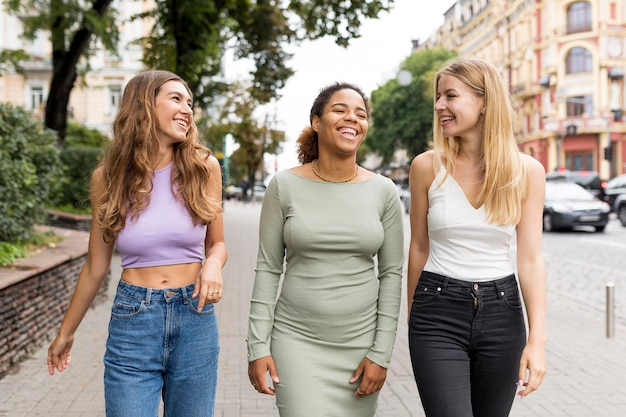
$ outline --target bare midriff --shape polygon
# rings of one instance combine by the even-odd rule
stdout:
[[[130,284],[142,287],[160,289],[182,287],[194,283],[201,267],[201,263],[189,263],[185,264],[181,264],[151,267],[133,268],[124,269],[121,275],[121,279]]]

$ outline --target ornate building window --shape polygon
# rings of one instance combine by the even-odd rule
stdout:
[[[114,116],[116,115],[119,109],[119,105],[121,100],[122,90],[121,85],[110,85],[107,90],[107,101],[105,104],[105,111],[107,115]]]
[[[567,8],[567,34],[571,34],[576,33],[590,31],[592,26],[591,11],[591,3],[584,1],[573,3]]]
[[[580,116],[584,114],[591,115],[593,112],[593,96],[587,95],[588,96],[568,97],[566,100],[566,115],[569,117]]]
[[[568,52],[566,59],[566,74],[589,72],[593,71],[592,70],[592,58],[591,54],[587,49],[580,47],[574,47]]]
[[[35,113],[41,112],[44,104],[44,91],[43,86],[37,85],[30,85],[27,89],[27,102],[25,107],[29,110],[33,111]]]

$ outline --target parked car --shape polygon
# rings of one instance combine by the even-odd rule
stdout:
[[[543,214],[543,230],[547,232],[569,229],[579,226],[593,226],[597,232],[604,231],[609,219],[610,206],[605,202],[597,199],[588,191],[579,185],[569,180],[561,179],[563,180],[552,180],[546,182],[546,191]]]
[[[618,219],[623,227],[626,227],[626,193],[624,194],[619,194],[615,200],[614,203],[613,209],[616,214]]]
[[[256,183],[253,187],[253,195],[254,201],[262,201],[264,197],[266,189],[266,186],[262,183]]]
[[[626,194],[626,174],[622,174],[615,177],[608,181],[605,190],[605,200],[610,206],[612,211],[617,212],[616,199],[621,195]]]
[[[557,171],[551,171],[546,174],[546,181],[567,179],[576,183],[587,190],[600,200],[604,200],[605,193],[605,189],[607,186],[607,182],[601,179],[597,171],[578,171],[561,170]]]
[[[227,200],[235,199],[236,200],[241,200],[242,196],[242,188],[231,184],[231,185],[226,186],[224,190],[224,198]]]

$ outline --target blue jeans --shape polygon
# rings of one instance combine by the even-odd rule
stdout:
[[[198,298],[192,300],[194,285],[170,289],[154,289],[139,287],[120,281],[113,303],[104,360],[105,368],[104,376],[106,417],[157,417],[160,397],[163,397],[165,417],[213,417],[216,390],[219,344],[217,321],[213,305],[206,305],[200,313],[197,309]]]
[[[475,283],[451,278],[428,272],[422,272],[415,292],[409,320],[409,345],[414,374],[426,417],[501,417],[508,416],[516,392],[520,357],[526,341],[526,330],[521,300],[515,275],[492,281]]]

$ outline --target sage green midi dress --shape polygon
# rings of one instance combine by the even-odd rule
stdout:
[[[360,182],[329,183],[306,179],[287,169],[275,175],[270,182],[264,197],[260,223],[259,251],[249,319],[248,354],[249,362],[272,354],[281,383],[276,385],[276,401],[281,417],[374,417],[378,393],[356,399],[353,395],[361,381],[351,384],[350,379],[364,356],[385,368],[389,367],[396,333],[400,302],[404,249],[402,209],[396,188],[391,179],[378,175]]]

